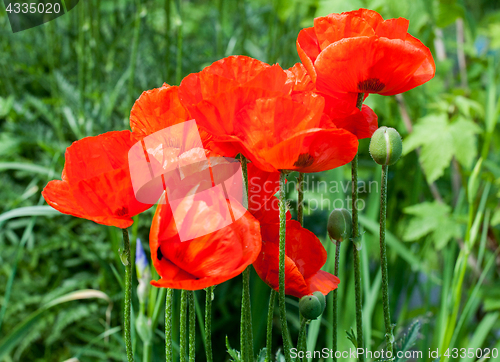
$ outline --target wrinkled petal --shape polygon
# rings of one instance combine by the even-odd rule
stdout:
[[[231,206],[238,209],[244,215],[228,226],[208,234],[185,241],[180,241],[177,231],[181,227],[200,228],[206,228],[208,224],[216,224],[220,221],[221,209],[215,209],[200,201],[195,201],[189,205],[185,205],[185,218],[182,225],[176,225],[170,205],[166,204],[159,205],[156,211],[150,231],[150,245],[153,263],[161,278],[160,280],[151,282],[152,285],[177,289],[196,290],[201,289],[224,282],[238,275],[249,265],[254,262],[260,251],[261,245],[261,239],[259,223],[251,214],[236,203],[232,202]]]
[[[301,63],[296,63],[294,66],[286,70],[285,71],[288,77],[288,81],[292,83],[292,92],[307,92],[315,90],[315,85],[303,64]]]
[[[325,294],[336,288],[338,281],[335,285],[336,277],[331,278],[328,273],[319,270],[326,262],[326,251],[317,237],[311,232],[303,227],[297,221],[291,220],[287,221],[286,238],[285,277],[285,293],[299,298],[318,290]],[[262,226],[263,230],[263,241],[262,250],[259,256],[253,265],[259,277],[275,290],[279,290],[279,224],[266,224]]]
[[[324,17],[319,17],[314,20],[314,28],[318,41],[321,50],[323,50],[331,44],[336,42],[344,38],[364,36],[372,36],[376,34],[372,26],[364,19],[355,13],[347,12],[346,13],[336,14],[331,14]]]
[[[312,81],[316,83],[316,71],[314,67],[314,63],[321,51],[317,37],[313,27],[303,29],[299,32],[298,37],[296,43],[298,54],[304,66],[311,77]]]
[[[334,275],[329,273],[322,270],[319,270],[314,276],[307,280],[308,284],[309,284],[309,288],[312,292],[316,291],[320,291],[322,294],[327,295],[331,291],[337,288],[340,282],[339,278]]]
[[[347,38],[332,44],[322,51],[314,64],[318,75],[317,82],[317,90],[324,91],[331,89],[342,92],[365,93],[376,93],[384,95],[393,95],[410,89],[416,86],[416,80],[430,80],[434,75],[434,68],[425,65],[423,70],[432,72],[427,74],[419,70],[421,66],[428,63],[428,49],[423,46],[417,46],[416,42],[374,37],[359,37],[357,38]],[[416,72],[418,79],[413,79]]]
[[[136,141],[130,131],[110,132],[94,137],[88,137],[73,143],[66,151],[65,157],[66,161],[63,173],[63,181],[51,181],[41,193],[50,205],[61,212],[94,221],[98,223],[123,228],[130,226],[133,222],[131,217],[148,209],[151,205],[138,202],[136,198],[132,187],[127,155],[130,148]]]
[[[132,108],[130,116],[130,126],[134,135],[139,139],[173,125],[184,122],[190,119],[187,111],[181,103],[178,94],[178,87],[165,84],[161,87],[143,92]]]
[[[318,129],[320,128],[306,131],[281,142],[271,149],[256,153],[249,158],[264,170],[271,172],[278,170],[284,170],[297,171],[305,173],[319,172],[335,168],[351,162],[357,152],[358,146],[358,142],[356,136],[345,130],[341,129]]]

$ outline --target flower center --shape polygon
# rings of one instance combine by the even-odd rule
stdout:
[[[292,166],[304,168],[312,165],[314,161],[314,159],[310,154],[306,153],[301,153],[303,154],[300,154],[297,160]]]
[[[376,93],[381,91],[385,86],[385,84],[380,82],[380,80],[376,78],[372,78],[359,82],[358,84],[358,88],[360,92],[367,93]]]
[[[116,210],[115,213],[118,216],[126,216],[128,213],[128,208],[124,206],[124,207],[121,208]]]
[[[157,252],[157,258],[160,262],[162,260],[163,256],[162,252],[161,251],[160,247],[158,247]]]

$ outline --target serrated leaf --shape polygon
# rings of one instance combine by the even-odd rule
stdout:
[[[438,250],[444,248],[451,238],[460,236],[461,231],[460,226],[451,216],[451,207],[445,204],[440,203],[436,202],[426,202],[408,207],[403,210],[406,214],[416,216],[409,221],[402,238],[406,241],[415,241],[427,235],[431,234]]]
[[[267,348],[262,348],[259,353],[257,357],[257,362],[264,362],[266,361],[267,353]]]
[[[406,351],[407,351],[414,346],[418,338],[420,329],[420,323],[417,319],[409,328],[407,332],[403,335],[401,339],[396,342],[397,349],[396,355],[397,357],[398,353],[397,352],[402,352],[401,355],[404,356]],[[396,358],[396,362],[406,361],[409,358],[401,357],[400,358]]]
[[[358,348],[357,345],[357,338],[355,333],[352,327],[350,331],[346,331],[347,337],[349,339],[356,349]]]
[[[477,155],[476,134],[481,132],[481,129],[473,122],[464,118],[460,118],[449,126],[449,131],[453,140],[454,154],[458,162],[466,168],[470,169]]]
[[[239,362],[241,361],[241,357],[240,352],[230,346],[229,341],[227,335],[226,336],[226,348],[228,353],[231,357],[230,361],[233,362]]]
[[[426,175],[427,180],[430,184],[443,175],[445,169],[449,167],[451,160],[455,156],[458,162],[466,168],[471,167],[477,154],[476,140],[476,136],[481,130],[475,123],[462,117],[458,117],[454,122],[449,123],[447,114],[432,114],[421,119],[419,123],[414,127],[414,131],[403,141],[403,153],[406,154],[421,146],[420,161]]]

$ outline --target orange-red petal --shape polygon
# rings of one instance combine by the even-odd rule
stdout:
[[[184,122],[190,119],[187,111],[181,103],[178,94],[178,87],[165,84],[161,87],[143,92],[132,108],[130,116],[130,126],[136,138],[141,139],[151,134],[173,125]]]
[[[317,90],[322,91],[334,90],[338,92],[369,93],[376,93],[384,95],[392,95],[406,91],[430,79],[434,76],[435,67],[432,58],[428,49],[420,43],[416,42],[412,39],[408,41],[374,37],[357,37],[343,39],[328,46],[318,57],[314,65],[318,76],[317,81]]]
[[[179,236],[175,232],[177,227],[173,218],[170,205],[164,204],[158,206],[152,223],[150,235],[150,244],[153,264],[162,279],[150,282],[154,286],[178,289],[195,290],[201,289],[224,282],[238,275],[249,265],[254,262],[261,249],[261,239],[259,223],[248,211],[230,225],[209,234],[185,241],[180,241]],[[189,210],[189,227],[205,227],[205,223],[217,222],[217,212],[201,202],[194,201]],[[243,208],[232,203],[233,207]]]
[[[302,227],[297,221],[292,220],[287,221],[286,238],[285,279],[285,294],[301,297],[310,294],[315,291],[321,291],[324,295],[337,287],[338,282],[338,278],[328,273],[319,270],[326,263],[326,251],[317,237],[312,232]],[[279,290],[279,266],[278,259],[279,253],[278,224],[264,224],[261,228],[270,230],[263,230],[263,241],[262,250],[259,256],[253,265],[256,271],[263,281],[264,281],[275,290]]]
[[[123,228],[130,226],[133,222],[131,217],[148,209],[151,205],[141,203],[137,201],[132,187],[128,162],[128,152],[130,148],[136,141],[128,130],[119,132],[110,132],[94,137],[88,137],[73,143],[66,151],[65,157],[66,161],[63,173],[63,181],[51,181],[41,193],[50,205],[61,212],[94,221],[98,223]]]

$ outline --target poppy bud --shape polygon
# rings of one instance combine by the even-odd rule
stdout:
[[[313,292],[313,295],[317,297],[321,304],[322,311],[324,311],[324,310],[326,306],[326,299],[324,294],[318,291],[314,291],[316,292]]]
[[[331,213],[328,220],[327,229],[329,235],[331,239],[341,242],[350,238],[352,231],[352,218],[350,213],[348,210],[341,208],[343,209],[334,209]]]
[[[299,310],[301,315],[305,318],[311,320],[315,319],[319,317],[323,311],[322,305],[319,299],[314,295],[306,295],[301,298],[299,302]]]
[[[388,166],[394,164],[400,157],[402,153],[402,142],[401,137],[397,131],[393,128],[389,128],[384,126],[376,130],[372,136],[369,147],[369,150],[372,157],[377,164]]]

